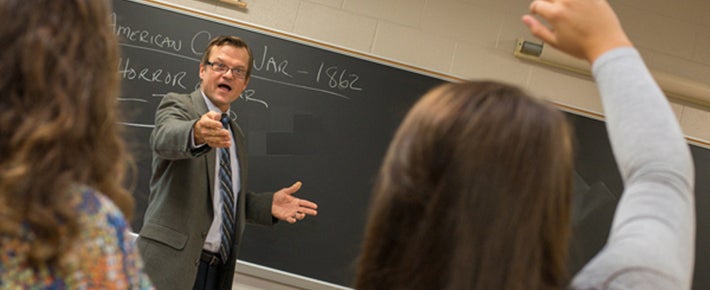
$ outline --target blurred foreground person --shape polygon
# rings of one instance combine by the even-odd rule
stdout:
[[[544,18],[551,27],[544,26],[531,15],[523,16],[523,22],[547,44],[589,61],[603,101],[609,137],[625,188],[616,212],[607,244],[579,273],[570,278],[566,270],[572,188],[573,152],[569,126],[562,113],[546,102],[532,98],[517,88],[494,82],[467,82],[442,85],[428,92],[411,110],[398,130],[386,156],[375,188],[355,285],[358,289],[690,289],[693,270],[695,221],[694,210],[694,170],[688,146],[669,104],[625,34],[609,4],[602,0],[536,0],[530,5],[531,13]]]
[[[133,197],[122,185],[128,158],[117,125],[118,69],[118,44],[109,22],[111,10],[108,1],[100,0],[2,0],[0,4],[0,76],[0,243],[0,289],[152,289],[149,279],[143,272],[141,259],[131,240],[128,222],[133,212]]]

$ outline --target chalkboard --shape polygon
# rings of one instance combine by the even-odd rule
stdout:
[[[240,251],[241,260],[349,287],[354,275],[354,262],[359,250],[373,181],[391,137],[403,116],[420,95],[432,87],[448,80],[439,77],[337,49],[184,9],[130,0],[115,0],[112,19],[122,53],[119,70],[123,82],[120,102],[125,116],[126,139],[138,166],[138,174],[132,182],[137,208],[132,224],[134,231],[140,230],[148,196],[152,154],[148,143],[156,107],[167,92],[190,93],[199,86],[198,66],[202,51],[210,37],[223,34],[240,36],[249,43],[254,53],[254,72],[248,88],[231,107],[247,137],[250,169],[249,189],[253,191],[273,191],[301,179],[304,188],[297,195],[319,203],[319,215],[294,225],[280,223],[273,227],[248,226]],[[623,187],[609,148],[603,121],[568,112],[576,133],[576,161],[573,221],[574,237],[571,247],[571,269],[573,273],[599,250],[605,241],[613,212]],[[703,173],[710,172],[710,153],[706,148],[691,146],[696,163],[698,216],[696,274],[710,271],[710,252],[703,245],[710,243],[709,230],[702,222],[707,220],[710,203],[707,195],[698,194],[710,191],[710,180],[703,178]],[[710,289],[710,278],[695,276],[695,289]]]
[[[138,180],[134,191],[138,207],[132,225],[135,231],[140,230],[149,192],[151,153],[148,142],[153,123],[155,110],[163,95],[169,92],[192,92],[199,84],[198,64],[202,53],[210,37],[223,34],[239,36],[248,42],[253,51],[255,64],[252,78],[242,97],[232,105],[239,124],[246,134],[249,154],[249,191],[275,191],[300,179],[304,185],[297,195],[319,203],[319,216],[291,225],[283,222],[274,227],[247,226],[239,259],[337,284],[348,285],[352,276],[352,261],[357,255],[365,220],[364,210],[369,198],[374,176],[394,131],[411,104],[424,92],[442,80],[247,29],[231,24],[186,14],[138,2],[114,1],[114,21],[122,52],[119,72],[123,79],[121,103],[127,114],[127,137],[138,165]]]

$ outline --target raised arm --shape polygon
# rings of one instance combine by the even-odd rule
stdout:
[[[573,280],[572,289],[611,289],[624,287],[634,289],[690,289],[693,270],[695,225],[694,202],[694,172],[691,155],[680,128],[668,102],[648,71],[639,54],[631,45],[611,7],[605,0],[538,0],[531,3],[531,12],[547,20],[551,27],[546,27],[531,15],[523,16],[523,22],[530,27],[532,33],[550,45],[573,55],[590,61],[603,103],[607,127],[614,155],[624,181],[625,189],[615,215],[609,239],[605,247]]]

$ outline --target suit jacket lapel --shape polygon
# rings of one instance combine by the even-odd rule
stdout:
[[[216,153],[210,153],[204,154],[202,158],[206,158],[206,169],[207,175],[206,180],[208,189],[209,200],[213,200],[215,174],[216,160]],[[194,105],[196,116],[198,119],[204,114],[208,112],[208,108],[206,103],[199,89],[197,89],[190,94],[191,99]]]

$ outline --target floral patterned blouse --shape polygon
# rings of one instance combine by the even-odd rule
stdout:
[[[121,212],[107,197],[87,187],[83,187],[76,190],[81,194],[73,205],[80,214],[80,224],[84,225],[76,242],[72,260],[77,262],[75,271],[63,276],[58,276],[56,269],[49,268],[33,269],[24,263],[25,258],[18,255],[18,250],[28,246],[28,239],[12,238],[6,235],[0,235],[0,289],[154,289],[143,269],[142,261],[130,235],[130,230]],[[32,235],[25,229],[22,236],[26,237]]]

